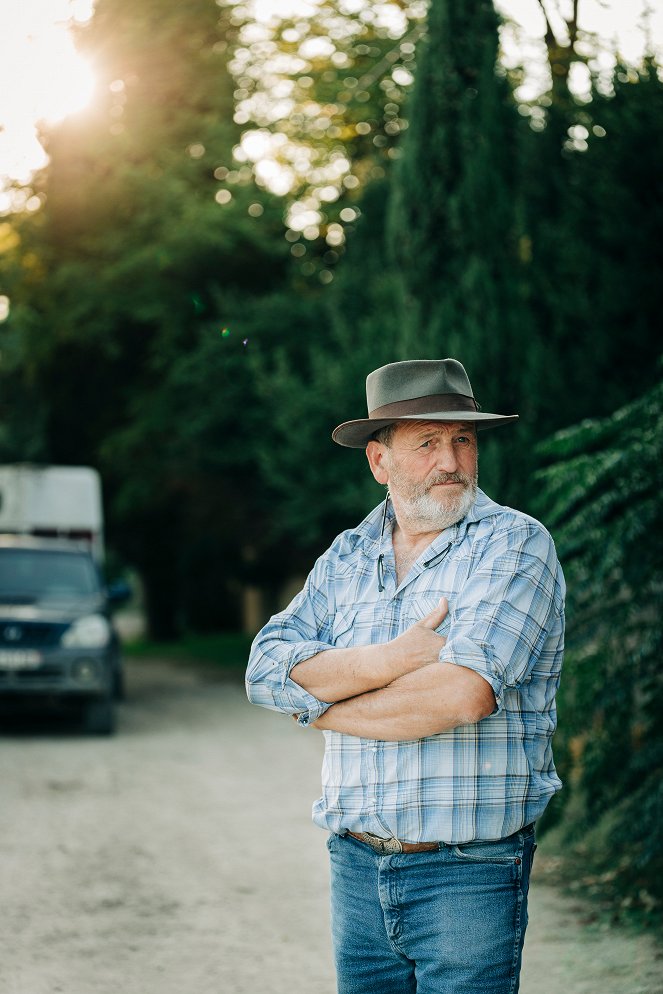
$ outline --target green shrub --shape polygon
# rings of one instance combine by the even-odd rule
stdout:
[[[562,833],[584,860],[588,873],[600,873],[623,906],[639,906],[652,913],[663,903],[663,739],[662,618],[663,607],[663,381],[652,390],[608,418],[587,422],[559,433],[539,447],[539,455],[547,464],[536,476],[541,489],[537,511],[553,531],[567,580],[568,630],[565,670],[559,697],[559,726],[556,754],[566,786],[566,798],[556,817],[563,815]]]

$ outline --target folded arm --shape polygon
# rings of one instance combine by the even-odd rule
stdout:
[[[314,727],[366,738],[397,741],[421,738],[449,730],[460,725],[476,723],[493,712],[495,708],[495,696],[489,683],[473,670],[451,663],[440,663],[434,666],[427,666],[401,676],[384,688],[367,692],[335,704],[313,723]]]
[[[434,630],[442,623],[448,611],[448,602],[443,598],[435,610],[394,639],[385,643],[347,648],[332,648],[309,657],[292,668],[289,678],[310,694],[331,703],[340,701],[386,687],[402,676],[439,661],[440,654],[447,641]]]

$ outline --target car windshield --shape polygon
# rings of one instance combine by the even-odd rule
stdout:
[[[25,549],[0,549],[0,603],[32,603],[45,600],[73,600],[99,592],[99,581],[93,561],[88,555],[74,552]]]

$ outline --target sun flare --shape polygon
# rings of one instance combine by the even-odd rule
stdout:
[[[32,173],[45,165],[48,159],[38,139],[39,122],[55,123],[89,104],[95,91],[94,69],[76,49],[71,27],[84,24],[93,16],[95,0],[0,0],[0,214],[8,209],[8,194],[2,192],[12,180],[28,184]],[[663,4],[644,0],[582,0],[580,5],[581,27],[586,36],[600,38],[598,63],[611,70],[616,50],[634,64],[640,61],[647,48],[663,61]],[[546,84],[547,76],[539,68],[545,61],[542,38],[545,25],[538,0],[494,0],[499,12],[511,20],[501,36],[506,63],[526,64],[528,76],[517,97],[532,101]],[[244,0],[242,5],[261,23],[291,15],[311,16],[322,0]],[[292,179],[267,151],[258,160],[258,173],[270,189],[284,195],[290,188]],[[588,73],[574,75],[579,95],[588,85]],[[345,8],[359,10],[373,0],[346,0]],[[560,0],[559,9],[568,13],[572,0]],[[379,4],[385,16],[394,8]],[[246,152],[247,159],[255,163],[255,157]],[[255,129],[242,145],[253,139]]]
[[[52,124],[85,107],[92,99],[95,85],[93,69],[76,50],[70,28],[72,24],[82,24],[92,16],[93,0],[4,0],[1,18],[0,45],[0,177],[26,182],[33,170],[45,164],[46,157],[38,139],[38,126],[40,122]]]

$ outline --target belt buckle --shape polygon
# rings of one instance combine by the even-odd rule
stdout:
[[[395,838],[382,838],[371,833],[366,832],[361,834],[362,839],[377,853],[381,855],[386,855],[402,853],[403,849],[401,842]]]

